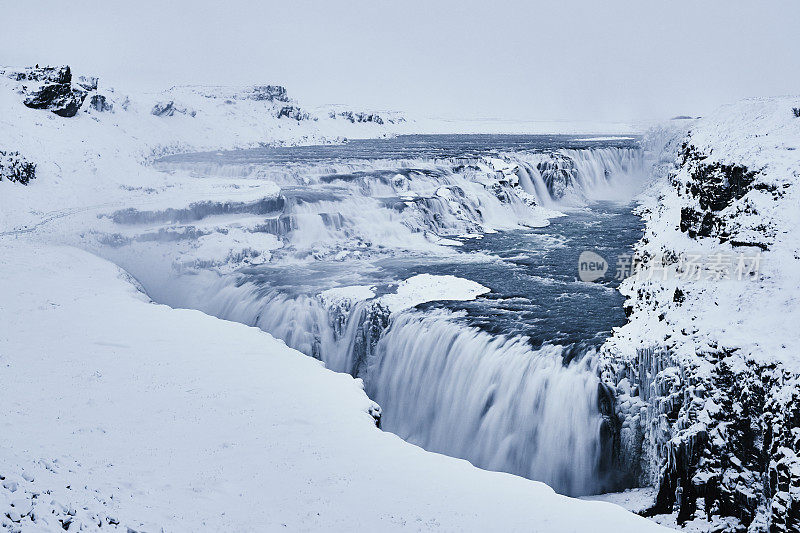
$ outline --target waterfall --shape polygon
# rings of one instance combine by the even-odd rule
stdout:
[[[520,161],[517,173],[520,179],[521,186],[530,194],[534,195],[537,199],[538,203],[544,207],[554,207],[554,202],[549,190],[543,179],[542,175],[538,168],[523,161]]]
[[[466,459],[478,466],[544,481],[560,492],[576,496],[607,490],[604,461],[607,446],[593,354],[573,357],[574,347],[547,345],[536,348],[525,338],[490,334],[469,325],[451,312],[409,310],[392,315],[374,300],[329,302],[319,294],[333,285],[361,284],[361,269],[377,258],[416,257],[453,257],[457,236],[547,224],[555,209],[602,199],[623,198],[645,174],[641,151],[629,147],[501,153],[494,157],[451,157],[402,160],[375,159],[260,162],[217,164],[212,161],[159,163],[163,170],[276,181],[281,191],[273,198],[239,202],[206,202],[160,211],[123,210],[106,216],[120,233],[107,236],[103,242],[121,243],[103,252],[136,276],[154,300],[174,306],[197,309],[216,316],[258,327],[285,341],[287,345],[324,362],[330,369],[363,378],[368,394],[383,407],[382,427],[427,449]],[[247,234],[270,233],[279,243],[268,260],[269,269],[228,273],[170,271],[174,263],[189,264],[202,238],[218,235],[223,253],[234,215],[237,238],[248,247]],[[152,272],[156,261],[162,261],[162,274]],[[326,278],[326,267],[336,276]],[[452,237],[445,247],[443,235]]]
[[[161,290],[171,291],[172,296],[160,294],[161,299],[180,306],[197,308],[215,316],[258,327],[285,341],[289,346],[323,361],[328,368],[363,378],[367,394],[383,408],[382,427],[426,449],[469,460],[478,467],[512,473],[545,482],[559,492],[571,495],[593,494],[609,488],[600,464],[606,447],[601,430],[603,419],[598,402],[599,381],[592,352],[577,358],[567,346],[551,345],[533,349],[527,338],[492,335],[459,322],[456,315],[447,311],[407,311],[390,317],[386,309],[370,301],[327,303],[318,297],[288,294],[279,290],[235,281],[225,276],[211,283],[184,279],[185,287],[169,282]]]
[[[535,195],[542,206],[551,206],[561,204],[580,204],[600,200],[611,200],[628,201],[634,196],[646,173],[644,158],[640,150],[631,148],[596,148],[592,149],[564,149],[548,153],[525,154],[516,152],[510,156],[517,160],[519,165],[518,174],[521,186],[528,192]]]
[[[559,492],[572,495],[588,494],[603,490],[603,476],[599,468],[603,448],[600,436],[602,417],[598,409],[598,382],[592,357],[586,356],[567,365],[563,363],[563,346],[547,346],[534,350],[526,339],[491,335],[440,317],[410,311],[395,319],[378,344],[366,380],[367,393],[385,408],[381,427],[429,450],[467,459],[477,466],[512,473],[545,482]]]

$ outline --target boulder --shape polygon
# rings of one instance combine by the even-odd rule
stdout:
[[[89,104],[90,108],[96,111],[101,112],[107,112],[113,110],[113,105],[107,99],[104,95],[96,94],[91,96]]]
[[[86,97],[87,93],[84,89],[78,87],[74,87],[69,83],[52,83],[43,85],[38,89],[32,92],[24,101],[24,105],[30,108],[37,109],[47,109],[60,116],[65,117],[73,117],[77,113]]]

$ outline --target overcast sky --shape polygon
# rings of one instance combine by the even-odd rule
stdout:
[[[161,88],[176,84],[283,84],[302,105],[345,103],[373,109],[399,109],[425,116],[624,121],[708,112],[714,106],[746,96],[800,94],[800,1],[651,1],[645,0],[477,1],[357,0],[349,2],[290,0],[256,2],[242,0],[76,1],[1,0],[0,65],[69,63],[82,73],[93,73],[117,87],[140,89]]]

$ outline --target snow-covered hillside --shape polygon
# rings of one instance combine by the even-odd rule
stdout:
[[[800,306],[798,288],[800,284],[800,198],[797,193],[800,176],[800,121],[793,111],[800,98],[751,99],[724,107],[682,129],[654,131],[650,141],[666,142],[660,167],[663,179],[658,180],[642,208],[647,228],[635,254],[640,270],[622,284],[631,320],[606,343],[607,381],[616,386],[621,429],[621,460],[646,483],[660,488],[651,513],[660,514],[678,510],[677,521],[692,526],[707,520],[732,531],[796,531],[800,524],[800,381]]]

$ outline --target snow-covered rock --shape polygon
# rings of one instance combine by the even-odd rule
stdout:
[[[471,300],[483,294],[490,293],[490,289],[470,280],[449,275],[418,274],[407,279],[398,284],[395,292],[385,295],[380,299],[380,303],[394,313],[428,302],[448,300],[459,301]]]
[[[635,252],[639,272],[621,284],[631,322],[616,331],[605,347],[607,382],[616,386],[621,459],[643,484],[655,484],[659,489],[651,514],[677,512],[677,523],[688,523],[701,515],[725,530],[796,531],[800,526],[800,432],[800,398],[797,389],[800,372],[800,306],[798,302],[800,279],[800,198],[797,191],[800,180],[800,122],[791,111],[798,98],[744,100],[693,122],[654,133],[666,147],[656,169],[667,177],[654,183],[642,208],[647,229]]]
[[[7,152],[0,149],[0,181],[5,180],[18,183],[26,186],[35,177],[36,165],[28,161],[18,152]]]

